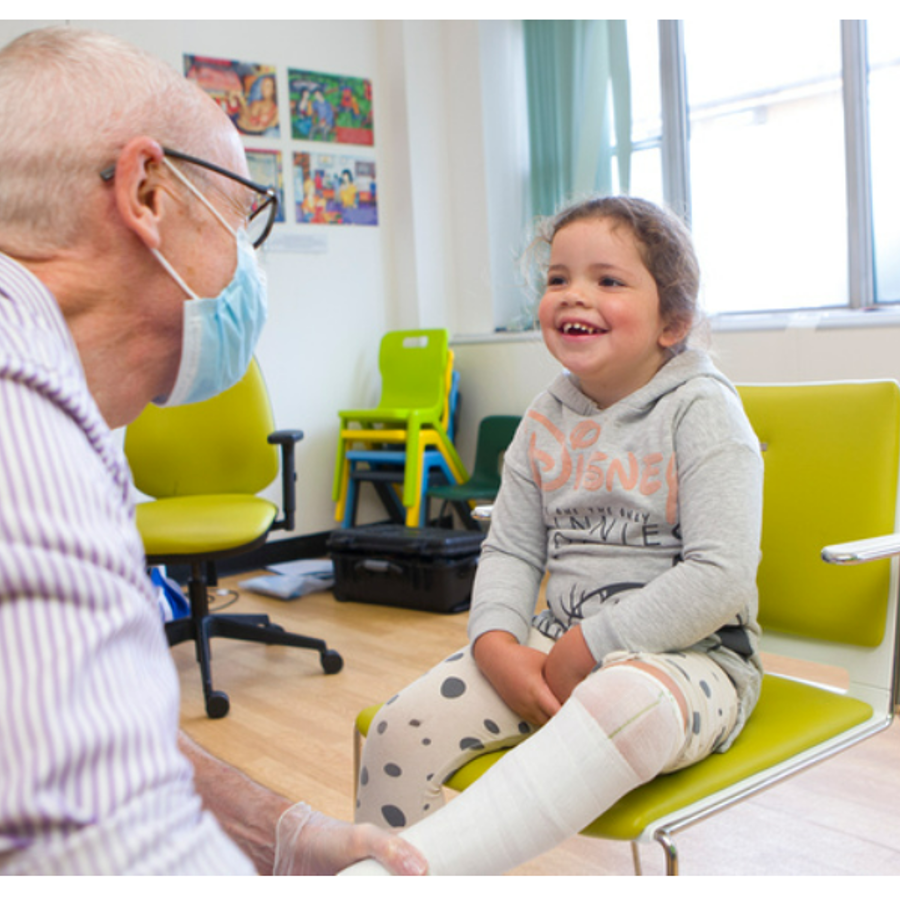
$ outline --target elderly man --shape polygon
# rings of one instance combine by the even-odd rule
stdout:
[[[148,402],[185,403],[211,396],[243,375],[265,315],[265,291],[251,246],[264,238],[256,215],[249,239],[246,228],[254,204],[241,143],[226,116],[194,86],[155,58],[109,35],[52,27],[22,36],[0,53],[0,873],[329,874],[360,858],[375,857],[400,874],[423,872],[425,862],[408,844],[375,829],[346,825],[274,794],[209,755],[178,733],[178,684],[144,567],[128,468],[109,429],[128,424]]]

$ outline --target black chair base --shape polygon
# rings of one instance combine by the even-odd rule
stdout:
[[[191,616],[167,622],[165,628],[169,647],[188,641],[194,641],[199,666],[207,716],[214,719],[226,716],[230,708],[230,700],[225,692],[214,690],[212,683],[210,638],[220,637],[279,646],[289,646],[318,651],[324,674],[335,674],[343,668],[343,659],[337,651],[328,648],[323,640],[288,632],[282,627],[271,622],[267,615],[231,614],[214,614],[209,612],[206,580],[203,576],[201,564],[193,564],[189,586]]]

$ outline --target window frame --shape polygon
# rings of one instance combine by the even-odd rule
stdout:
[[[869,133],[867,41],[865,20],[841,20],[842,84],[844,114],[845,180],[847,199],[848,297],[846,306],[830,310],[827,317],[846,315],[846,311],[897,310],[891,301],[876,301],[875,266]],[[664,202],[691,224],[690,124],[683,20],[660,20],[658,24],[662,126],[661,145]],[[770,317],[782,320],[786,314],[773,315],[768,311],[734,313],[724,312],[713,315],[716,320],[737,319],[749,325],[756,318]],[[796,313],[806,318],[815,312],[797,309]]]

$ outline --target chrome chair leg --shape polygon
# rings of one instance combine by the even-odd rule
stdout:
[[[670,838],[668,834],[658,832],[655,836],[656,841],[661,845],[666,856],[666,876],[677,876],[679,873],[679,864],[677,848],[674,843]]]
[[[631,844],[633,863],[636,876],[643,876],[640,848],[638,841],[632,841]]]

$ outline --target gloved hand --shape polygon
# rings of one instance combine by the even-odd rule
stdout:
[[[287,809],[279,819],[276,830],[275,860],[273,870],[273,875],[331,875],[362,859],[374,858],[395,875],[424,875],[427,870],[427,862],[418,851],[401,838],[370,825],[354,825],[337,820],[316,811],[301,801]]]

